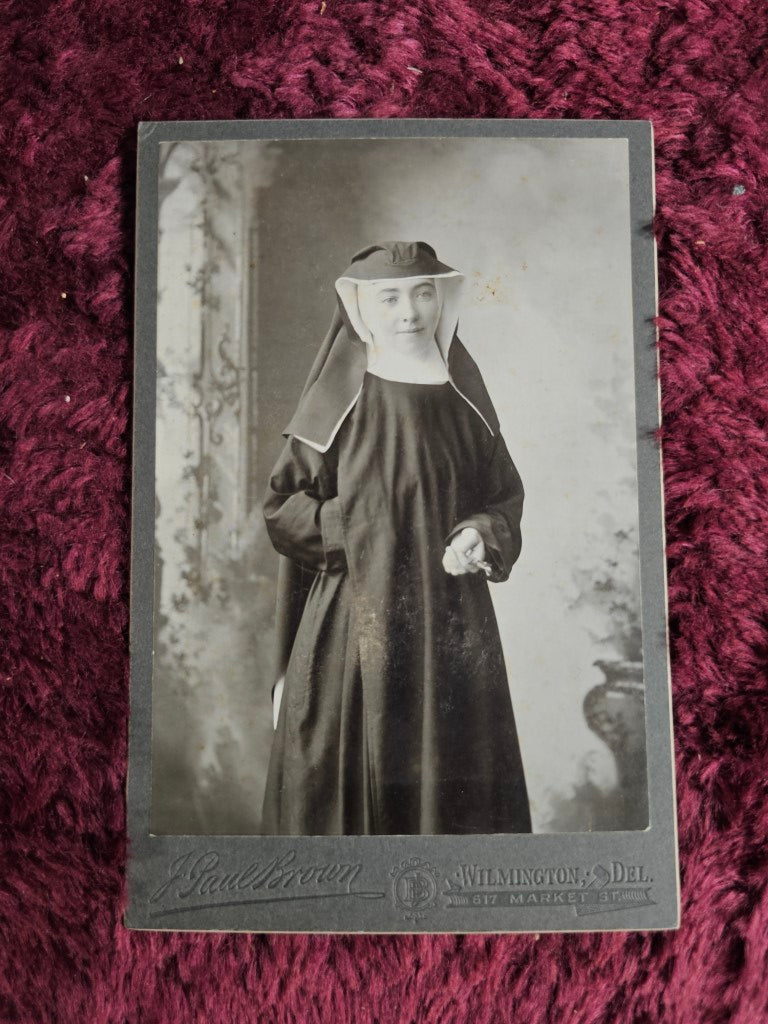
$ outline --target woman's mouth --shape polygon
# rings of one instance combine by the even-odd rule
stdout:
[[[419,328],[403,329],[397,333],[409,334],[420,333],[423,329],[423,327],[417,327]]]

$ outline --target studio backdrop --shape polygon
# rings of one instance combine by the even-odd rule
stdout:
[[[152,730],[152,832],[159,834],[257,834],[273,731],[270,691],[274,678],[274,633],[277,556],[266,534],[261,501],[288,424],[335,305],[333,282],[354,252],[374,241],[424,240],[465,277],[458,332],[482,373],[525,488],[522,553],[507,583],[490,585],[502,640],[536,832],[642,829],[648,824],[639,578],[628,160],[627,142],[620,139],[527,140],[503,138],[254,142],[169,142],[160,148],[154,663]]]

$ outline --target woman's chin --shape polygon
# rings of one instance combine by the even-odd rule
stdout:
[[[386,341],[382,347],[389,352],[412,355],[424,354],[434,342],[434,337],[429,337],[425,329],[412,332],[400,332]]]

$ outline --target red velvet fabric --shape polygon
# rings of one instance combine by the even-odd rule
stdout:
[[[0,277],[0,823],[0,1020],[11,1022],[351,1021],[362,1022],[569,1022],[573,1024],[756,1023],[766,1018],[768,642],[768,16],[764,3],[747,0],[533,0],[529,3],[470,0],[258,0],[135,0],[5,0],[0,21]],[[138,120],[348,116],[650,118],[656,128],[662,400],[684,924],[678,933],[475,937],[135,934],[122,928],[126,735],[134,154]]]

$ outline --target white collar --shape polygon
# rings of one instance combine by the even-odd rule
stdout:
[[[375,356],[373,348],[369,345],[367,349],[369,372],[384,379],[403,382],[431,384],[443,383],[450,379],[447,367],[436,344],[434,344],[428,359],[417,359],[400,354],[386,347],[376,351]]]

